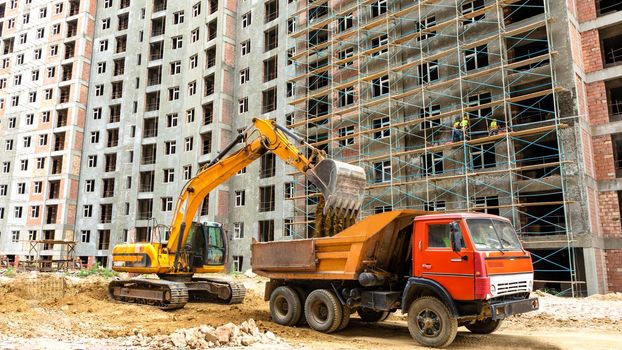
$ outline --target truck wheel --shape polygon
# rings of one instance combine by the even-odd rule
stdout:
[[[301,326],[305,324],[306,320],[304,314],[304,307],[308,294],[305,290],[305,289],[299,286],[293,286],[294,289],[297,293],[301,302],[301,310],[302,308],[300,320],[296,323],[297,326]]]
[[[489,318],[471,323],[465,325],[466,328],[473,333],[478,334],[489,334],[495,332],[500,326],[503,320],[492,320],[492,318]]]
[[[270,296],[269,306],[272,319],[277,323],[282,325],[291,326],[297,324],[300,320],[302,313],[302,304],[298,295],[294,289],[288,286],[282,286],[275,289]]]
[[[341,322],[337,330],[340,331],[344,329],[348,326],[350,319],[351,312],[351,308],[347,305],[343,305],[342,308],[342,317]]]
[[[411,335],[415,341],[425,346],[442,348],[447,346],[452,343],[457,333],[457,319],[451,316],[447,307],[441,301],[434,297],[421,297],[414,301],[410,306],[408,312],[408,328]]]
[[[389,316],[389,312],[385,311],[377,311],[372,309],[366,308],[358,308],[357,312],[363,322],[379,322],[384,320]]]
[[[343,309],[341,304],[336,295],[331,291],[324,289],[318,289],[313,291],[309,294],[305,303],[305,318],[310,327],[318,331],[326,333],[334,332],[341,324],[343,316]]]

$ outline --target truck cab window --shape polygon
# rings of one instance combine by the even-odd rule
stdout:
[[[428,247],[433,248],[451,248],[450,227],[450,223],[446,223],[444,224],[432,224],[428,225]],[[463,240],[461,245],[465,248],[464,240]],[[461,232],[460,226],[458,226],[459,231]]]

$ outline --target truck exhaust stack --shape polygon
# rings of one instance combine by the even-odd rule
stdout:
[[[314,184],[324,196],[325,204],[323,211],[325,215],[330,208],[337,216],[348,217],[355,216],[361,208],[364,197],[364,191],[366,183],[366,176],[364,171],[361,167],[329,159],[323,159],[316,165],[305,173],[310,182]]]

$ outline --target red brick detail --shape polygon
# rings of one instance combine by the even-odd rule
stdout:
[[[584,65],[584,69],[586,73],[597,71],[603,69],[603,61],[600,44],[599,35],[598,30],[590,30],[581,34],[581,38],[583,55]]]
[[[606,250],[607,275],[607,284],[608,292],[622,292],[622,250]]]
[[[610,135],[592,137],[592,146],[594,159],[593,163],[598,165],[595,167],[596,175],[596,179],[616,179],[616,174],[614,164],[613,149]]]
[[[219,189],[218,194],[217,215],[220,217],[226,218],[228,213],[229,201],[229,192],[220,190]]]
[[[622,226],[620,220],[620,208],[619,208],[617,192],[613,191],[606,192],[599,192],[599,206],[601,225],[601,231],[604,236],[609,237],[622,237]]]
[[[576,0],[576,10],[578,17],[578,22],[583,22],[595,19],[597,17],[596,12],[596,6],[594,0]]]

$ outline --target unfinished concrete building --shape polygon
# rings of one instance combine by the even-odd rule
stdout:
[[[293,127],[333,157],[365,167],[368,175],[367,198],[362,216],[397,208],[454,211],[474,210],[497,214],[511,219],[526,246],[533,254],[537,285],[567,295],[583,295],[621,289],[620,278],[621,227],[616,172],[617,150],[622,148],[614,128],[619,97],[620,39],[621,6],[615,1],[579,1],[507,0],[335,1],[298,1],[298,8],[290,14],[297,24],[295,53],[290,54],[296,65]],[[314,200],[302,177],[296,177],[294,234],[304,236],[313,234]]]

